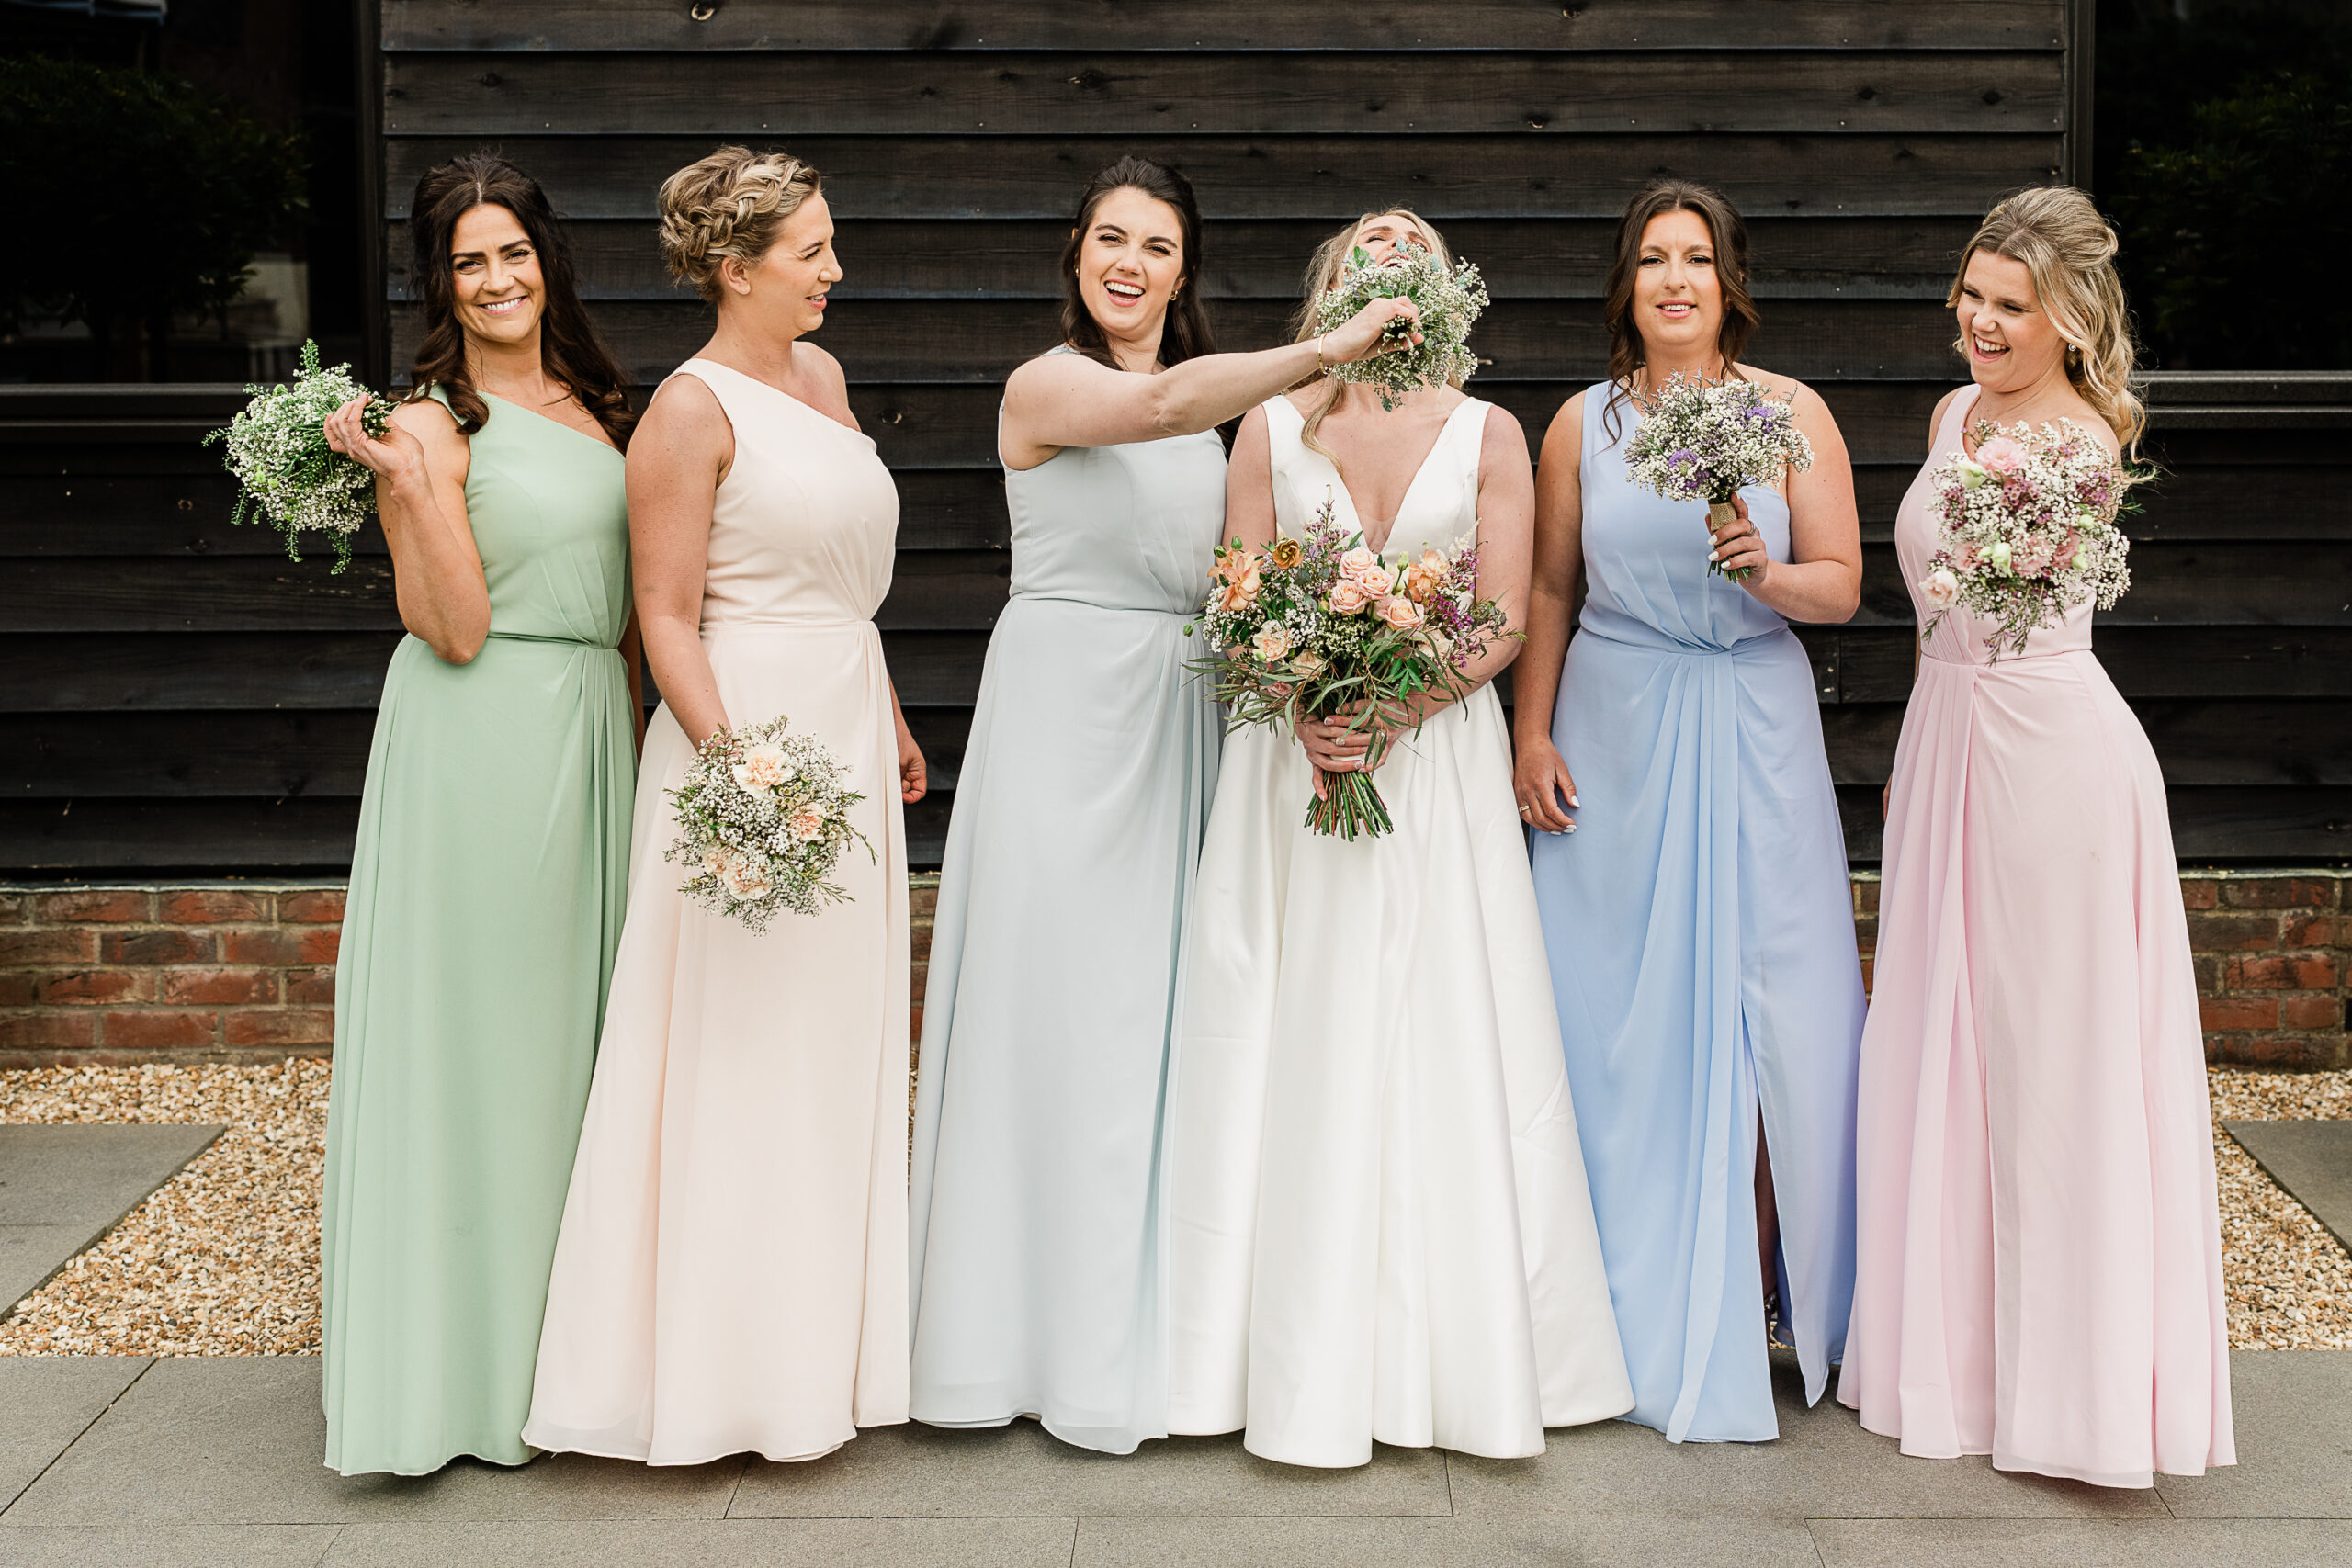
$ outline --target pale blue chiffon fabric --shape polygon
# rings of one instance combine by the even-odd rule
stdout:
[[[1614,433],[1604,419],[1609,386],[1586,392],[1580,469],[1588,596],[1566,660],[1552,733],[1577,785],[1577,833],[1532,836],[1532,867],[1600,1240],[1637,1404],[1628,1416],[1679,1440],[1758,1440],[1777,1436],[1764,1334],[1753,1186],[1758,1108],[1770,1152],[1781,1235],[1781,1296],[1812,1402],[1843,1352],[1854,1280],[1854,1106],[1863,1000],[1840,823],[1807,655],[1783,620],[1730,581],[1707,575],[1704,504],[1668,502],[1633,483],[1621,451],[1639,415],[1621,400]],[[1743,495],[1774,560],[1789,557],[1789,508],[1778,492],[1754,487]]]
[[[1012,529],[1012,597],[993,632],[955,803],[931,951],[916,1098],[911,1203],[912,1418],[940,1426],[993,1426],[1029,1414],[1067,1442],[1117,1454],[1168,1432],[1162,1118],[1183,915],[1216,780],[1219,716],[1182,663],[1200,648],[1182,629],[1199,609],[1224,514],[1226,458],[1217,435],[1207,434],[1058,454],[1035,468],[1005,475]]]

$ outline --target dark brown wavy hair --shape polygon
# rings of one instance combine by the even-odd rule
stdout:
[[[424,304],[425,332],[414,359],[412,398],[423,398],[434,385],[441,388],[462,431],[477,431],[489,416],[489,408],[469,379],[465,334],[457,318],[451,256],[455,226],[474,207],[497,204],[514,215],[537,253],[544,287],[540,333],[542,367],[595,418],[616,446],[625,446],[637,416],[628,404],[622,371],[594,327],[578,291],[569,240],[538,183],[520,168],[494,153],[464,154],[431,168],[419,180],[409,211],[413,251],[413,285]]]
[[[1077,274],[1084,241],[1102,202],[1115,190],[1133,189],[1170,206],[1178,214],[1183,265],[1166,310],[1159,358],[1164,367],[1216,352],[1214,339],[1195,286],[1202,264],[1202,223],[1192,186],[1182,175],[1151,160],[1129,155],[1103,167],[1090,180],[1081,194],[1073,228],[1061,258],[1061,281],[1064,297],[1060,321],[1064,341],[1082,355],[1114,368],[1118,368],[1102,328],[1086,308]]]
[[[1717,345],[1728,377],[1736,377],[1739,357],[1761,320],[1747,287],[1748,241],[1743,218],[1728,199],[1711,187],[1692,182],[1668,179],[1654,182],[1634,196],[1622,215],[1605,291],[1604,317],[1611,338],[1608,372],[1611,387],[1607,413],[1611,438],[1617,434],[1618,404],[1630,395],[1635,376],[1645,365],[1645,350],[1634,321],[1634,296],[1647,224],[1657,217],[1677,210],[1693,212],[1707,225],[1715,258],[1724,307]]]

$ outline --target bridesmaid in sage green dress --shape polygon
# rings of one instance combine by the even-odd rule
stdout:
[[[422,178],[412,209],[427,324],[414,378],[428,395],[401,404],[381,440],[366,434],[356,401],[327,421],[329,441],[374,470],[406,637],[390,660],[371,750],[343,935],[322,1222],[326,1464],[342,1472],[430,1473],[461,1454],[511,1466],[532,1457],[522,1438],[555,1242],[582,1122],[624,902],[632,799],[636,659],[621,442],[630,423],[617,368],[589,329],[553,215],[535,181],[501,159],[477,155],[439,166]]]

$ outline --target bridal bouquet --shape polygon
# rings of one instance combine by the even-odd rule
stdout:
[[[1230,728],[1352,714],[1349,728],[1372,731],[1376,715],[1399,709],[1425,692],[1466,695],[1465,669],[1508,626],[1500,605],[1478,597],[1475,529],[1446,550],[1387,560],[1337,526],[1328,498],[1301,539],[1279,538],[1261,550],[1235,542],[1217,550],[1204,616],[1185,630],[1202,629],[1214,653],[1188,662],[1231,713]],[[1394,826],[1369,770],[1321,774],[1322,795],[1309,804],[1306,825],[1347,839],[1387,833]]]
[[[1788,470],[1805,471],[1814,463],[1810,441],[1795,425],[1790,400],[1772,399],[1759,384],[1736,379],[1713,383],[1676,374],[1642,404],[1643,421],[1624,449],[1633,479],[1668,501],[1707,501],[1710,535],[1736,519],[1732,500],[1742,487],[1775,482]],[[1711,559],[1709,571],[1739,581],[1753,568],[1725,569]]]
[[[290,558],[299,561],[299,537],[307,529],[328,535],[336,550],[335,574],[350,564],[353,536],[374,509],[374,476],[362,464],[329,446],[322,423],[335,410],[368,390],[353,378],[349,365],[322,370],[316,343],[305,342],[292,386],[246,387],[252,400],[233,417],[230,426],[208,434],[204,443],[226,442],[226,467],[241,486],[231,522],[267,521],[284,535]],[[369,434],[381,437],[389,426],[390,407],[379,398],[366,407],[361,419]]]
[[[664,791],[675,807],[682,832],[664,858],[696,867],[680,891],[707,908],[740,919],[752,932],[762,932],[779,910],[812,915],[828,904],[850,901],[847,892],[827,880],[851,840],[872,847],[850,820],[849,810],[865,797],[844,786],[842,768],[820,741],[787,731],[787,719],[782,716],[743,729],[717,731],[701,746],[680,787]]]
[[[1362,246],[1354,248],[1336,287],[1319,297],[1316,306],[1318,332],[1336,330],[1378,298],[1410,298],[1419,311],[1420,344],[1409,344],[1410,324],[1397,320],[1387,324],[1387,336],[1406,345],[1365,359],[1331,367],[1327,373],[1340,381],[1370,384],[1379,391],[1385,411],[1393,411],[1399,397],[1417,388],[1459,384],[1474,375],[1477,362],[1465,344],[1472,325],[1490,301],[1476,266],[1464,262],[1448,270],[1427,250],[1409,244],[1377,265]]]
[[[1938,522],[1938,548],[1918,588],[1935,612],[1920,630],[1923,641],[1956,605],[1997,625],[1984,643],[1996,660],[2004,649],[2021,654],[2033,630],[2060,624],[2069,610],[2087,599],[2109,609],[2129,587],[2129,540],[2116,525],[2131,479],[2095,436],[2071,419],[2032,428],[2021,424],[2007,433],[1988,420],[1975,425],[1976,453],[1956,452],[1930,471],[1930,509]]]

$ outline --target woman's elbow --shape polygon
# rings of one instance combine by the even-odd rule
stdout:
[[[487,633],[481,633],[458,636],[446,634],[425,638],[435,656],[444,662],[455,666],[462,667],[469,664],[478,657],[485,643]]]

